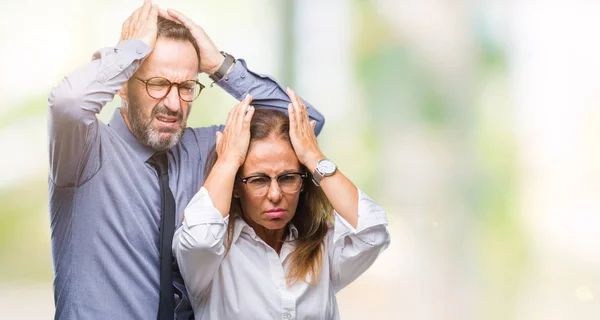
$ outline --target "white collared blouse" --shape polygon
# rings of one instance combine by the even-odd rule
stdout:
[[[279,254],[256,235],[253,229],[242,219],[236,219],[232,247],[226,256],[224,241],[229,217],[224,218],[214,206],[206,189],[202,187],[186,207],[182,226],[175,232],[172,249],[179,265],[197,320],[212,319],[339,319],[339,314],[335,294],[349,284],[370,267],[377,257],[390,243],[386,215],[382,208],[359,189],[358,222],[356,230],[336,212],[334,227],[328,232],[325,242],[325,251],[319,281],[311,285],[301,282],[288,286],[285,277],[291,262],[288,258],[294,247],[293,240],[297,238],[297,229],[292,225]]]

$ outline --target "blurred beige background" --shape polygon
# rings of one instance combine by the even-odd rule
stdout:
[[[600,2],[588,0],[554,1],[331,0],[159,1],[159,6],[179,9],[205,28],[219,48],[245,59],[252,70],[275,76],[323,112],[328,121],[319,139],[322,149],[351,179],[387,209],[392,245],[366,274],[338,295],[342,319],[552,320],[557,319],[600,319],[600,69]],[[122,22],[142,1],[2,1],[0,12],[0,153],[0,319],[50,319],[53,315],[52,277],[47,192],[46,95],[63,76],[88,62],[94,50],[117,43]],[[195,104],[189,125],[198,126],[223,122],[234,100],[216,86],[203,92]],[[119,101],[115,99],[99,116],[106,122]]]

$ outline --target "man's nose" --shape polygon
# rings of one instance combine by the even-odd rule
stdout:
[[[176,84],[173,84],[170,91],[169,92],[164,98],[163,102],[166,107],[170,110],[174,112],[178,112],[180,110],[181,106],[181,102],[180,97],[178,92],[178,88]]]

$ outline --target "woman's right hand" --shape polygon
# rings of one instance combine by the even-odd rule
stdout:
[[[218,162],[233,166],[237,169],[242,166],[245,160],[249,145],[250,139],[250,124],[254,111],[254,107],[250,105],[252,97],[248,94],[240,103],[236,104],[228,114],[225,128],[223,132],[217,132],[216,141],[216,150],[218,157]]]

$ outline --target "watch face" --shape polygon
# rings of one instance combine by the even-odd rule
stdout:
[[[318,170],[324,175],[330,175],[334,173],[336,169],[336,165],[330,160],[326,159],[324,159],[318,162]]]

